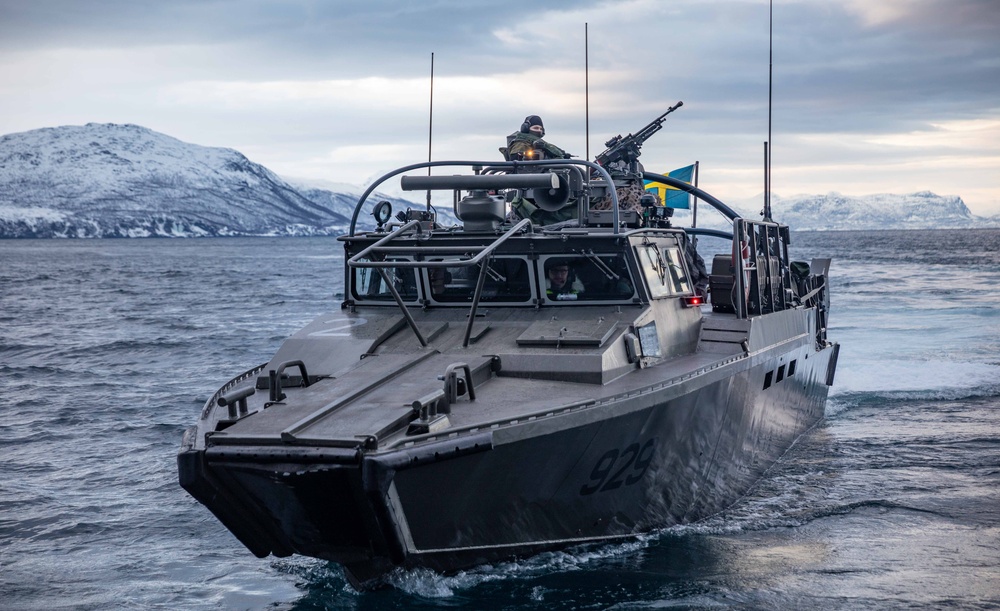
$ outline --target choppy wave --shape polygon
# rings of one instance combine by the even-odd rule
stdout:
[[[202,242],[80,241],[0,243],[4,259],[0,380],[4,394],[0,435],[1,607],[366,609],[433,608],[636,608],[681,607],[796,608],[815,603],[817,592],[843,606],[933,606],[946,599],[971,607],[1000,603],[975,576],[993,573],[1000,562],[1000,313],[995,256],[981,257],[972,243],[946,256],[919,252],[915,262],[898,261],[896,253],[918,251],[940,241],[919,232],[894,232],[890,242],[840,233],[796,236],[797,259],[833,255],[830,338],[843,346],[825,420],[805,435],[736,505],[709,519],[606,545],[590,545],[446,575],[425,570],[395,571],[382,591],[359,593],[351,589],[337,565],[307,558],[257,559],[177,485],[175,456],[183,429],[194,423],[203,403],[222,382],[268,358],[283,339],[320,313],[338,308],[344,266],[328,240],[206,240]],[[961,265],[962,281],[957,287],[949,265]],[[875,247],[893,252],[870,259]]]
[[[385,578],[387,584],[407,593],[428,598],[446,598],[454,596],[457,591],[466,590],[490,582],[527,579],[535,576],[586,570],[603,561],[632,556],[649,546],[649,542],[655,535],[647,534],[622,542],[581,546],[561,551],[543,553],[522,560],[483,565],[451,575],[444,575],[428,569],[396,570]]]
[[[924,360],[902,359],[858,362],[839,362],[835,384],[831,391],[832,397],[870,393],[885,397],[912,398],[939,398],[944,399],[983,396],[994,396],[1000,393],[1000,364],[987,362],[964,362],[949,360]]]

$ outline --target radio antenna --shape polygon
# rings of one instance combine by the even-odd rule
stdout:
[[[772,136],[771,132],[772,126],[772,92],[773,70],[773,0],[769,0],[769,69],[768,92],[768,136],[765,145],[765,192],[764,201],[763,220],[767,222],[771,222],[771,156],[773,156],[773,147],[771,143]]]
[[[432,144],[433,122],[433,102],[434,80],[434,54],[432,51],[431,56],[430,83],[429,125],[428,140],[428,163],[432,162]],[[431,209],[431,189],[426,192],[426,201],[428,213]],[[428,176],[431,176],[431,167],[428,167]]]
[[[588,27],[589,24],[585,22],[585,159],[590,160],[589,151],[589,50]]]

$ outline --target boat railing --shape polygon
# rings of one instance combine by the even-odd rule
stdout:
[[[737,218],[734,222],[733,251],[734,272],[733,301],[738,318],[771,313],[788,309],[794,305],[788,252],[789,228],[778,223]]]
[[[348,265],[352,268],[420,268],[443,267],[470,267],[478,264],[511,237],[520,233],[534,231],[530,220],[524,219],[514,225],[490,243],[480,247],[467,245],[459,246],[428,245],[423,243],[411,246],[392,246],[388,243],[411,234],[418,238],[422,232],[420,221],[410,221],[348,259]],[[385,258],[391,256],[403,256],[407,255],[424,257],[431,256],[464,256],[469,258],[464,259],[435,261],[423,260],[402,260]]]
[[[501,245],[513,236],[525,231],[530,232],[532,227],[530,219],[523,219],[490,243],[480,247],[472,246],[429,246],[421,243],[410,246],[389,246],[390,242],[407,235],[419,236],[422,231],[421,221],[410,221],[348,259],[347,264],[349,268],[372,268],[376,269],[403,315],[408,325],[415,334],[421,346],[427,347],[428,342],[421,332],[398,291],[386,272],[386,268],[423,268],[470,267],[481,264],[472,300],[462,347],[468,346],[489,268],[487,259]],[[431,261],[422,259],[428,256],[457,256],[465,258]],[[413,256],[412,260],[389,257]]]
[[[644,171],[643,179],[662,183],[689,193],[712,206],[733,223],[733,233],[703,228],[685,228],[689,235],[708,235],[732,240],[732,254],[734,281],[732,291],[732,304],[738,318],[742,318],[784,310],[792,306],[791,282],[788,252],[789,235],[787,226],[772,222],[744,219],[734,210],[713,196],[695,186],[678,179]]]
[[[505,171],[509,172],[509,184],[495,188],[517,188],[517,182],[538,180],[539,172],[547,169],[556,171],[571,168],[585,168],[591,171],[581,171],[580,175],[586,177],[583,192],[589,194],[592,182],[589,176],[596,175],[602,177],[604,185],[613,185],[614,181],[608,171],[597,163],[576,159],[562,159],[558,160],[528,161],[491,161],[457,160],[425,162],[413,164],[396,169],[375,180],[360,197],[351,218],[348,235],[355,236],[357,232],[357,220],[368,198],[380,185],[391,178],[412,170],[451,166],[471,168],[476,174],[465,176],[449,176],[405,177],[413,189],[471,189],[488,188],[488,182],[503,174],[496,173]],[[618,199],[615,188],[610,188],[606,190],[612,204],[612,232],[618,234],[620,225]],[[418,180],[430,180],[434,187],[412,187]],[[489,168],[491,174],[480,174],[484,168]],[[552,184],[540,185],[555,188]],[[428,212],[431,205],[428,201]]]

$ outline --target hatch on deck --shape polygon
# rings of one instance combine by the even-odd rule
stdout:
[[[602,318],[595,320],[583,320],[563,321],[555,319],[535,322],[526,329],[516,340],[517,345],[554,345],[600,347],[612,336],[618,323],[617,318]]]

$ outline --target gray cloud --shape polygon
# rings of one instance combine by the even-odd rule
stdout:
[[[755,171],[767,130],[768,60],[768,4],[762,0],[726,0],[545,2],[477,0],[300,2],[253,1],[0,0],[0,102],[9,113],[0,119],[0,133],[88,120],[138,123],[195,142],[260,151],[260,161],[285,167],[319,168],[323,159],[348,146],[404,146],[418,151],[426,134],[426,88],[413,86],[336,93],[321,84],[378,76],[392,83],[426,80],[431,51],[436,57],[436,134],[443,151],[471,154],[513,130],[525,114],[543,112],[551,135],[576,153],[583,154],[583,23],[589,23],[592,155],[610,135],[636,129],[681,98],[686,105],[647,146],[646,155],[682,160],[694,155],[740,174]],[[885,0],[881,2],[785,0],[774,5],[774,156],[788,164],[843,165],[846,156],[868,162],[930,159],[944,151],[956,158],[974,154],[960,145],[888,147],[857,139],[939,130],[935,125],[950,121],[1000,121],[1000,7],[996,0]],[[980,191],[997,193],[981,205],[1000,205],[1000,169],[977,178]],[[317,90],[314,97],[253,90],[255,82]],[[505,86],[486,99],[447,86],[482,87],[476,76]],[[843,190],[878,189],[872,176]],[[247,85],[227,94],[212,88],[226,83]],[[1000,157],[1000,142],[984,153],[978,159]],[[915,172],[914,188],[935,188]],[[831,147],[829,137],[839,135],[841,144]],[[819,138],[827,148],[807,148]]]
[[[396,0],[346,1],[305,0],[297,2],[221,0],[210,2],[195,0],[161,1],[99,0],[4,0],[0,5],[0,49],[37,50],[52,47],[98,48],[161,45],[200,45],[242,48],[262,78],[338,73],[348,78],[375,73],[387,76],[407,75],[406,60],[417,50],[447,50],[465,60],[464,73],[477,73],[480,59],[496,69],[504,65],[491,32],[497,27],[514,27],[547,11],[544,3],[521,0],[435,0],[405,4]],[[571,6],[578,11],[599,3],[576,0]]]

